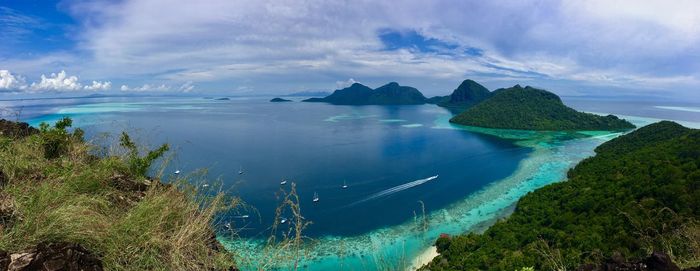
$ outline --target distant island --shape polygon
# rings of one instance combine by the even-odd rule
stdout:
[[[229,100],[231,99],[227,97],[223,97],[221,98],[216,98],[213,100],[224,101]]]
[[[513,214],[505,220],[498,222],[482,234],[470,233],[453,237],[441,236],[436,243],[439,256],[420,270],[681,270],[676,264],[691,271],[697,264],[698,235],[700,216],[698,208],[700,177],[700,130],[689,129],[671,121],[664,121],[643,127],[633,132],[604,143],[595,149],[596,155],[582,161],[568,173],[568,181],[549,185],[528,194],[519,200]],[[629,268],[643,264],[649,267],[644,269]]]
[[[304,102],[324,102],[339,105],[412,105],[425,104],[427,99],[422,93],[415,88],[407,86],[400,86],[397,82],[392,82],[375,89],[372,89],[359,83],[355,83],[346,88],[334,91],[333,94],[323,98],[311,98],[302,101]]]
[[[540,130],[550,130],[554,131],[565,130],[626,130],[636,128],[630,122],[620,119],[613,115],[603,116],[587,113],[579,112],[565,105],[557,95],[548,91],[527,86],[523,88],[517,85],[510,88],[499,89],[493,92],[491,97],[452,118],[450,122],[463,125],[503,129]]]
[[[329,95],[332,93],[325,91],[299,91],[301,92],[296,92],[284,95],[282,96],[293,97],[324,97]]]
[[[468,79],[465,80],[455,89],[451,95],[445,96],[436,96],[431,98],[426,102],[439,105],[440,106],[459,110],[468,108],[485,100],[491,97],[492,93],[486,88],[473,80]]]
[[[293,102],[290,100],[277,97],[272,99],[271,98],[270,102]]]

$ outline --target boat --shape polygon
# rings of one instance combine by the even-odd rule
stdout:
[[[287,180],[283,179],[280,183],[280,185],[284,185],[287,184]]]
[[[314,192],[313,202],[319,202],[320,198],[319,199],[318,193]]]
[[[173,173],[177,175],[180,174],[180,170],[177,170]]]
[[[242,175],[244,172],[241,166],[238,172],[239,175]]]
[[[348,187],[345,181],[344,180],[342,187],[342,189],[347,189]]]
[[[280,220],[280,224],[285,224],[287,221],[287,219],[285,218],[281,218]]]
[[[245,214],[247,215],[242,215],[236,216],[233,218],[246,219],[244,218],[249,218],[249,215]]]
[[[203,184],[202,183],[202,187],[206,187],[204,188],[209,187],[209,184],[205,184],[207,183]]]

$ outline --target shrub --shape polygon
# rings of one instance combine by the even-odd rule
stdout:
[[[166,152],[170,149],[168,144],[164,144],[154,150],[149,151],[145,156],[141,156],[138,148],[136,144],[132,141],[130,137],[126,132],[122,132],[120,140],[120,146],[124,147],[127,151],[127,162],[129,169],[130,173],[135,176],[145,176],[152,163],[157,159],[161,157]]]

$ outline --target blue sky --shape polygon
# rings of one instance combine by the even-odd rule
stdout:
[[[19,97],[122,93],[273,94],[310,90],[333,90],[357,81],[374,88],[391,81],[416,87],[429,96],[447,94],[466,78],[473,79],[492,89],[520,84],[537,86],[568,96],[615,96],[668,97],[676,99],[700,99],[700,5],[697,1],[617,0],[556,1],[552,0],[496,1],[364,1],[264,1],[211,0],[205,1],[136,0],[37,1],[0,0],[0,97]]]

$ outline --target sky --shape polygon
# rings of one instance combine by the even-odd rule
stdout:
[[[449,94],[463,79],[473,79],[492,90],[517,84],[540,87],[565,96],[617,96],[674,98],[679,100],[700,99],[700,0],[592,0],[570,1],[540,0],[506,1],[449,0],[413,1],[349,0],[345,1],[229,0],[178,1],[172,0],[118,0],[54,1],[0,0],[0,97],[23,97],[110,94],[235,95],[280,94],[311,90],[333,91],[357,81],[374,88],[393,81],[418,88],[427,96]]]

